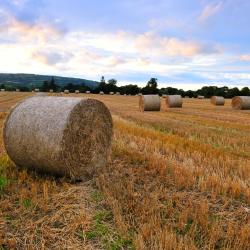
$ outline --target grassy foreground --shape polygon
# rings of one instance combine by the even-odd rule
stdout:
[[[184,99],[184,109],[172,109],[167,111],[142,113],[138,112],[138,102],[137,97],[91,95],[91,97],[102,100],[111,110],[114,122],[114,135],[112,155],[109,166],[94,180],[88,183],[72,184],[66,180],[37,175],[23,170],[18,171],[8,159],[3,149],[2,140],[0,139],[0,243],[3,248],[54,249],[250,249],[250,111],[233,111],[228,100],[225,107],[211,106],[208,100],[198,100]],[[0,128],[11,106],[29,94],[17,93],[0,93]]]

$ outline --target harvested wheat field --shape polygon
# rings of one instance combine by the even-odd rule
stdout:
[[[139,112],[138,97],[131,96],[67,94],[67,96],[86,96],[103,101],[111,111],[114,124],[114,134],[111,158],[107,168],[101,170],[96,178],[88,182],[72,183],[66,179],[59,179],[17,169],[9,160],[4,150],[2,140],[0,140],[0,245],[4,249],[250,249],[250,110],[232,110],[231,100],[226,100],[225,106],[213,106],[208,99],[183,99],[183,109],[165,109],[164,99],[162,99],[162,112]],[[0,92],[0,126],[2,131],[3,123],[12,105],[32,94]]]

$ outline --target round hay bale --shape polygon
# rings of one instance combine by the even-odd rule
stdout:
[[[20,92],[20,89],[16,89],[16,92]]]
[[[103,103],[95,99],[67,97],[57,97],[50,96],[46,97],[31,97],[18,104],[10,113],[5,122],[3,133],[4,142],[6,150],[9,156],[17,166],[23,167],[59,176],[67,176],[74,180],[86,180],[91,177],[106,165],[108,155],[110,151],[112,135],[112,118],[110,112]]]
[[[111,92],[108,94],[113,95],[114,95],[114,92]]]
[[[44,92],[39,92],[34,95],[36,96],[42,96],[40,97],[44,96],[48,96],[48,94]]]
[[[143,94],[142,93],[138,93],[138,96],[142,96]]]
[[[1,89],[1,92],[5,92],[5,89]]]
[[[81,92],[79,90],[75,90],[75,94],[79,94]]]
[[[212,104],[218,106],[224,106],[225,102],[225,101],[224,97],[218,96],[212,96],[211,99],[210,98]]]
[[[64,94],[69,94],[69,90],[64,90]]]
[[[36,87],[35,92],[39,92],[39,89],[37,88]]]
[[[159,95],[142,95],[144,96],[139,96],[139,109],[141,112],[148,111],[160,111],[161,105],[161,103]]]
[[[104,92],[102,91],[99,92],[100,95],[104,95]]]
[[[205,97],[200,95],[199,94],[197,98],[200,99],[205,99]]]
[[[182,101],[182,96],[180,95],[168,95],[165,100],[166,102],[167,107],[170,108],[182,108],[183,100]]]
[[[250,108],[250,96],[237,96],[232,99],[232,103],[231,104],[234,109],[241,110],[249,110]]]
[[[90,91],[86,91],[86,94],[90,94],[91,92]]]
[[[51,90],[48,92],[53,93],[54,92],[53,89],[49,89]]]
[[[120,95],[120,92],[116,92],[116,95]]]

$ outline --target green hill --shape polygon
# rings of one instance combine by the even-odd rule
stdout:
[[[52,76],[50,75],[46,75],[26,74],[14,74],[0,73],[0,85],[3,84],[6,86],[15,87],[25,87],[32,88],[39,87],[44,83],[42,82],[47,81],[51,80]],[[60,86],[64,86],[70,83],[74,84],[75,85],[82,85],[87,86],[93,89],[99,85],[99,82],[90,80],[69,77],[53,76],[56,84]]]

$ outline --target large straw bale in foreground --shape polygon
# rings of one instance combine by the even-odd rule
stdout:
[[[110,150],[112,133],[112,119],[109,111],[103,103],[97,100],[84,98],[48,97],[31,97],[17,105],[11,112],[6,120],[3,133],[5,147],[9,156],[18,166],[49,173],[60,176],[68,176],[74,180],[84,180],[89,178],[106,165],[108,154]]]
[[[160,111],[161,105],[161,103],[159,95],[141,95],[143,96],[139,96],[139,108],[141,112],[146,111]]]
[[[166,98],[166,104],[168,108],[182,108],[183,100],[182,101],[182,96],[180,95],[168,95]]]
[[[249,110],[250,108],[250,96],[237,96],[232,99],[232,106],[234,109],[243,110]]]
[[[218,106],[222,106],[225,104],[225,100],[224,97],[218,96],[215,96],[211,97],[211,103],[214,105]]]

